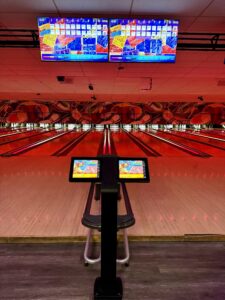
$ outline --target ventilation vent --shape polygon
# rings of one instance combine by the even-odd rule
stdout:
[[[74,77],[68,76],[57,76],[56,78],[59,83],[62,84],[73,84],[74,82]]]

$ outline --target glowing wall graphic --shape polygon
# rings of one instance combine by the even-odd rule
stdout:
[[[225,103],[203,103],[191,102],[187,103],[183,102],[148,102],[144,103],[116,102],[89,102],[59,101],[54,102],[46,101],[14,101],[6,100],[0,102],[0,122],[6,123],[23,123],[27,122],[32,123],[66,123],[87,124],[91,123],[98,124],[113,124],[117,123],[130,124],[144,124],[148,123],[155,124],[215,124],[220,125],[225,124]]]

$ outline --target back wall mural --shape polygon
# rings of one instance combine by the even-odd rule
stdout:
[[[144,124],[148,123],[155,124],[206,124],[225,125],[225,103],[193,102],[148,102],[144,103],[116,102],[89,102],[59,101],[54,102],[46,101],[32,101],[10,100],[0,101],[0,122],[5,123],[53,123],[100,124],[114,124],[118,123],[127,124]]]

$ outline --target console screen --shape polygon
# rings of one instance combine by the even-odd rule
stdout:
[[[73,162],[73,167],[72,178],[76,179],[77,178],[81,179],[86,178],[86,179],[91,178],[89,179],[96,178],[100,178],[100,164],[99,160],[94,160],[96,159],[91,160],[81,159],[75,159]]]
[[[119,160],[119,179],[146,179],[146,165],[144,160]]]

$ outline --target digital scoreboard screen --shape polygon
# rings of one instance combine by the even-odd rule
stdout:
[[[110,19],[109,25],[110,35],[109,60],[111,62],[175,62],[178,33],[179,20],[148,20],[126,19]]]
[[[101,18],[62,18],[40,17],[38,20],[39,38],[40,42],[41,58],[44,61],[75,61],[104,62],[108,62],[108,20]]]
[[[100,165],[99,160],[93,159],[74,159],[73,161],[72,178],[75,179],[95,179],[100,178]]]
[[[119,179],[130,179],[134,180],[136,179],[138,180],[147,179],[146,161],[141,159],[140,160],[132,159],[124,159],[126,160],[121,159],[121,161],[119,158]]]

